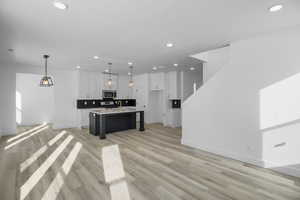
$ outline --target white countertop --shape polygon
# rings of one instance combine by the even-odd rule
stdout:
[[[140,112],[145,110],[137,109],[135,108],[137,107],[119,107],[117,108],[100,108],[96,110],[93,110],[90,112],[102,115],[109,114],[116,114],[123,113],[136,112]]]

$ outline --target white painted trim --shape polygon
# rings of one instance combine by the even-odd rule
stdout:
[[[228,151],[228,150],[209,147],[200,146],[191,141],[183,140],[182,138],[181,144],[194,148],[201,150],[218,155],[228,158],[236,160],[247,163],[252,164],[259,167],[266,168],[265,166],[275,165],[276,167],[276,163],[254,158],[249,156],[245,156],[237,153],[235,152]],[[268,169],[281,173],[286,174],[291,176],[300,177],[300,169],[296,168],[284,166],[282,167],[272,168],[268,168]]]
[[[191,141],[187,141],[182,139],[181,143],[184,145],[192,147],[198,149],[215,154],[236,160],[252,164],[258,166],[262,167],[264,166],[264,162],[262,160],[254,158],[249,156],[245,156],[240,154],[223,149],[209,147],[199,146],[193,142]]]
[[[298,168],[293,167],[289,166],[280,166],[280,164],[269,161],[264,160],[264,166],[278,166],[280,167],[276,167],[270,168],[272,167],[268,168],[270,167],[263,167],[265,168],[272,169],[270,170],[276,171],[281,173],[286,174],[291,176],[300,177],[300,169]]]
[[[2,136],[13,136],[17,135],[17,131],[15,130],[16,131],[12,130],[2,130],[2,134],[1,132]]]
[[[63,129],[74,128],[78,128],[78,125],[74,122],[70,122],[64,121],[66,122],[55,122],[54,121],[53,126],[52,128],[56,130],[59,129]]]

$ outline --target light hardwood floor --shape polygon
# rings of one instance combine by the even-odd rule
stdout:
[[[265,199],[270,200],[300,199],[300,188],[299,179],[279,174],[270,170],[257,167],[237,161],[225,158],[209,153],[184,146],[180,144],[181,130],[164,127],[158,124],[147,125],[144,133],[133,130],[111,134],[104,140],[100,140],[96,137],[88,134],[88,129],[80,130],[76,129],[56,130],[48,128],[40,132],[30,132],[18,138],[12,140],[12,137],[2,137],[0,141],[0,200],[7,200],[21,199],[30,200],[50,199],[69,200],[105,200],[110,199],[110,191],[115,192],[117,190],[110,190],[105,181],[102,159],[102,148],[115,144],[119,145],[120,152],[130,196],[132,200],[177,200],[181,199],[190,200],[202,199],[207,200],[246,200],[250,199],[257,200]],[[32,127],[23,127],[19,129],[20,134],[33,128]]]

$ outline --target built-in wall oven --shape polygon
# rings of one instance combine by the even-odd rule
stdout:
[[[113,99],[117,97],[117,91],[115,90],[102,90],[102,98],[105,99]]]

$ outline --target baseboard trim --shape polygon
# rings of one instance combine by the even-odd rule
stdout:
[[[292,176],[299,177],[300,179],[300,169],[298,168],[293,167],[289,166],[283,166],[277,165],[279,164],[271,161],[268,161],[264,160],[264,164],[266,164],[263,166],[277,166],[275,167],[263,167],[269,169],[270,169],[274,171],[280,172],[280,173]]]
[[[210,147],[200,146],[191,141],[183,140],[182,138],[181,144],[194,148],[201,150],[231,159],[232,159],[247,163],[252,164],[259,167],[266,168],[266,164],[275,164],[271,162],[258,159],[248,156],[241,155],[227,150]],[[268,169],[284,174],[291,176],[298,177],[300,177],[300,169],[286,166],[282,166],[284,167],[268,168],[266,169]]]
[[[77,124],[71,123],[54,123],[52,128],[55,129],[65,129],[72,128],[76,128],[79,126]]]
[[[215,154],[228,158],[252,164],[258,166],[262,167],[264,166],[264,162],[261,160],[248,156],[241,155],[236,153],[237,152],[232,152],[227,150],[211,147],[200,146],[191,141],[184,140],[182,139],[181,143],[184,145],[192,147],[198,149]]]

